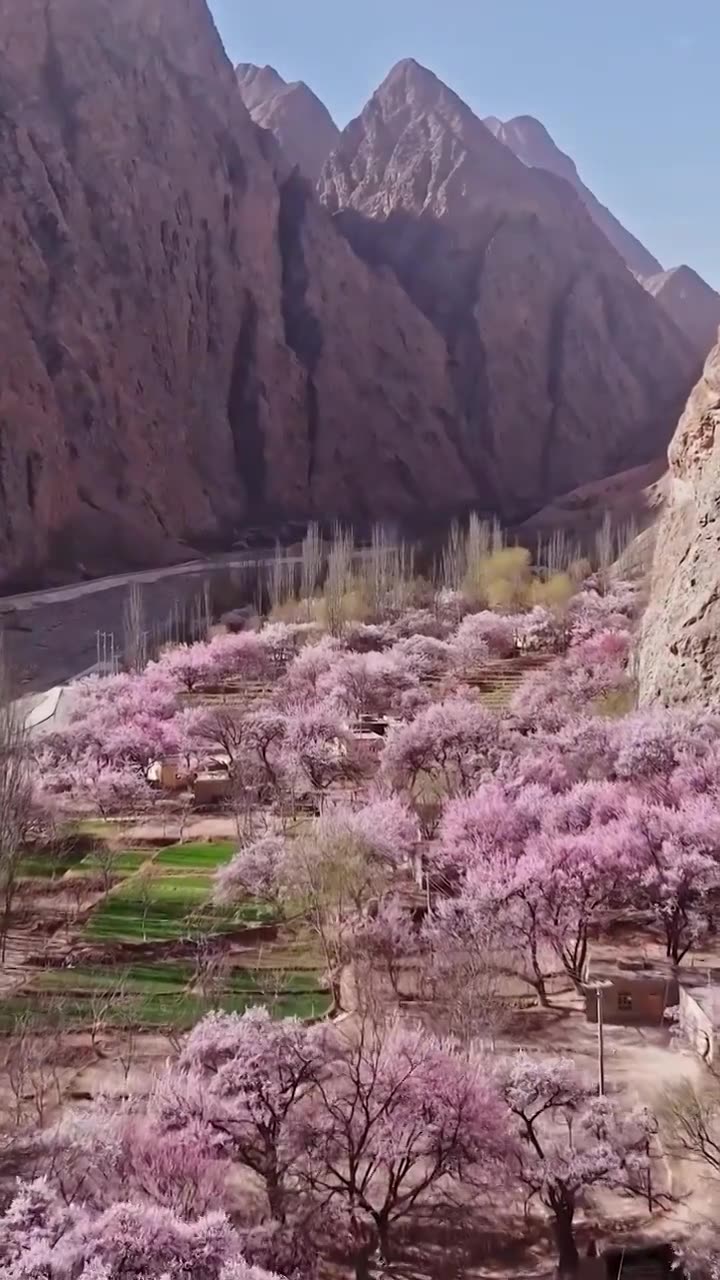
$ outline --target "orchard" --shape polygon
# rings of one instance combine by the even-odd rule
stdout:
[[[713,944],[720,893],[720,718],[705,712],[636,709],[631,655],[643,601],[640,586],[573,560],[540,568],[474,520],[465,534],[454,530],[433,581],[378,533],[359,564],[349,540],[338,535],[323,567],[315,533],[306,540],[298,583],[274,566],[270,616],[241,631],[213,628],[197,643],[167,647],[140,669],[79,681],[61,724],[31,738],[5,714],[6,777],[0,807],[4,826],[2,946],[15,947],[18,912],[45,849],[95,824],[104,835],[161,824],[175,834],[156,848],[120,845],[52,878],[64,902],[87,872],[88,897],[60,927],[72,959],[83,946],[78,987],[114,961],[112,923],[140,912],[142,929],[122,945],[152,966],[183,963],[183,1008],[198,1014],[170,1030],[172,1050],[142,1088],[116,1100],[94,1095],[78,1113],[61,1093],[31,1119],[22,1098],[4,1136],[19,1180],[0,1217],[0,1257],[7,1280],[313,1280],[333,1267],[365,1277],[395,1274],[423,1217],[453,1202],[469,1222],[493,1216],[506,1241],[543,1239],[561,1276],[579,1275],[582,1250],[608,1196],[663,1212],[659,1121],[631,1090],[598,1097],[594,1078],[568,1055],[526,1043],[523,1016],[580,1019],[593,948],[632,929],[678,974]],[[261,987],[268,956],[310,954],[325,1007],[293,1017]],[[188,821],[220,825],[225,845],[190,846],[183,833]],[[194,905],[172,928],[155,908],[181,890]],[[688,1263],[698,1277],[715,1274],[710,1237]],[[242,949],[252,956],[252,991],[232,985]],[[38,1068],[25,1066],[21,1094],[38,1099]],[[121,1023],[120,1037],[146,1033],[136,1012]],[[8,1027],[8,1071],[19,1055],[17,1023]],[[40,1024],[21,1043],[32,1061]]]

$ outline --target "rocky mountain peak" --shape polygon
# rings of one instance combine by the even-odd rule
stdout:
[[[521,115],[504,122],[492,116],[484,120],[489,130],[527,166],[547,171],[561,177],[574,188],[594,222],[623,258],[630,269],[686,337],[699,360],[703,359],[714,342],[720,322],[720,296],[691,268],[683,266],[664,271],[657,259],[628,231],[583,182],[573,159],[559,148],[544,125],[531,115]]]
[[[447,88],[430,69],[425,67],[412,57],[401,60],[392,67],[373,95],[382,98],[389,98],[394,92],[414,101],[424,101],[425,105],[430,105],[438,94]]]
[[[580,184],[576,166],[572,158],[558,148],[545,126],[536,118],[530,115],[521,115],[503,123],[492,117],[486,118],[484,122],[497,138],[506,145],[527,165],[546,169],[564,178],[577,188]]]
[[[701,360],[716,343],[720,324],[720,295],[692,268],[684,264],[646,279],[642,283],[681,329],[688,335]]]
[[[489,131],[470,109],[463,99],[430,70],[410,57],[398,62],[391,70],[375,92],[365,110],[379,109],[384,119],[389,120],[397,112],[404,118],[435,117],[465,136],[465,140],[474,140],[475,144],[496,149]]]
[[[271,67],[262,68],[248,63],[237,66],[236,73],[242,97],[255,123],[272,132],[291,164],[297,165],[303,175],[314,184],[318,178],[323,165],[338,140],[339,131],[326,107],[303,81],[287,82]]]
[[[356,251],[372,264],[390,266],[412,300],[432,322],[447,344],[449,368],[459,402],[459,443],[487,504],[519,516],[537,507],[543,493],[557,493],[657,456],[665,445],[693,374],[693,356],[680,335],[627,270],[570,185],[543,169],[526,166],[443,81],[411,59],[395,65],[362,112],[343,132],[317,187]]]
[[[502,203],[503,191],[523,191],[531,204],[539,184],[528,184],[525,169],[506,147],[499,143],[466,103],[431,71],[410,58],[396,64],[371,97],[362,112],[343,132],[318,187],[323,199],[333,213],[348,205],[382,217],[399,207],[414,215],[423,213],[444,219],[451,209],[467,211],[488,195]]]
[[[249,110],[268,100],[272,96],[287,88],[287,83],[274,68],[268,65],[261,67],[251,63],[240,63],[236,68],[236,74],[241,87],[243,99]]]

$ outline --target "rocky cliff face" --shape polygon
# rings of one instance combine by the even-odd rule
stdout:
[[[667,504],[659,526],[652,571],[650,603],[643,622],[640,651],[640,690],[642,703],[674,703],[699,702],[716,706],[720,692],[720,347],[715,347],[708,357],[703,375],[688,401],[669,451],[670,472]]]
[[[568,185],[544,170],[527,168],[431,73],[410,61],[399,64],[344,133],[324,170],[318,189],[355,248],[370,262],[390,265],[405,289],[447,343],[448,365],[459,407],[457,442],[483,498],[509,516],[523,517],[554,494],[659,456],[693,377],[694,357],[680,334],[631,275]]]
[[[497,138],[512,150],[523,163],[532,167],[544,169],[565,179],[575,190],[593,220],[635,274],[642,277],[662,272],[662,266],[636,237],[632,235],[582,181],[574,161],[558,147],[544,125],[532,116],[519,116],[504,122],[490,116],[485,122]]]
[[[286,83],[273,68],[244,63],[235,68],[243,99],[254,121],[274,134],[287,157],[315,185],[325,162],[341,134],[326,107],[304,82]]]
[[[4,293],[0,324],[0,577],[36,575],[53,565],[93,571],[180,555],[183,544],[204,545],[230,538],[240,522],[284,516],[382,514],[449,508],[471,498],[474,489],[447,428],[454,415],[443,341],[390,276],[379,278],[360,262],[248,114],[203,0],[0,0],[0,258]]]
[[[681,330],[688,336],[700,358],[704,360],[710,349],[715,345],[720,325],[720,295],[713,289],[689,266],[681,266],[648,278],[643,281],[644,286],[657,300]]]

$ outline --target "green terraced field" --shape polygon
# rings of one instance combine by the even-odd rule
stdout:
[[[237,849],[237,843],[229,841],[206,842],[196,842],[172,846],[161,851],[155,859],[156,865],[180,870],[195,871],[211,871],[230,861]]]
[[[231,908],[216,907],[211,903],[212,876],[161,875],[150,880],[144,891],[137,877],[130,877],[98,905],[87,924],[86,935],[89,939],[118,940],[168,941],[198,934],[198,930],[209,933],[226,932],[244,924],[272,922],[273,909],[264,904],[250,902]]]
[[[154,856],[154,851],[149,849],[130,850],[119,852],[112,862],[112,872],[115,874],[132,873],[136,871],[150,859]],[[103,859],[96,854],[88,854],[80,864],[78,870],[82,871],[89,870],[94,872],[103,869],[105,864]]]
[[[221,1009],[227,1012],[242,1012],[248,1008],[267,1003],[266,997],[259,993],[225,994],[208,1000],[194,994],[165,992],[138,998],[121,999],[107,1009],[105,1018],[106,1026],[134,1026],[145,1031],[155,1028],[188,1029],[211,1009]],[[65,1031],[87,1027],[92,1020],[92,1007],[87,999],[68,997],[58,1001],[56,997],[30,994],[12,996],[0,1005],[0,1032],[9,1032],[20,1018],[31,1017],[37,1020],[38,1028],[56,1026]],[[276,1001],[269,1002],[274,1016],[307,1018],[324,1016],[330,1005],[328,993],[316,991],[283,995]]]
[[[114,995],[102,1014],[109,1025],[130,1025],[150,1029],[154,1027],[188,1028],[211,1007],[240,1012],[253,1005],[268,1004],[275,1016],[315,1017],[324,1015],[329,1006],[329,995],[320,988],[319,974],[309,969],[278,974],[278,994],[271,997],[273,970],[236,969],[226,975],[219,988],[205,995],[191,989],[195,976],[192,965],[185,961],[154,963],[115,968],[98,966],[46,971],[34,978],[25,991],[3,1002],[0,1008],[0,1030],[9,1030],[20,1016],[32,1016],[45,1026],[82,1027],[91,1021],[98,996]]]
[[[21,859],[19,866],[19,875],[23,878],[54,879],[63,875],[68,871],[82,865],[85,857],[85,852],[81,848],[76,850],[68,849],[58,856],[54,856],[50,853],[29,855]]]

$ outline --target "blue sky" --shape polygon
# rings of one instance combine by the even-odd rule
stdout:
[[[287,80],[304,79],[324,101],[341,126],[356,114],[393,64],[408,55],[433,69],[481,115],[533,114],[542,120],[560,146],[572,155],[585,182],[667,267],[686,261],[720,289],[720,177],[717,49],[720,45],[720,2],[714,0],[367,0],[349,5],[346,0],[208,0],[232,60],[272,64]]]

